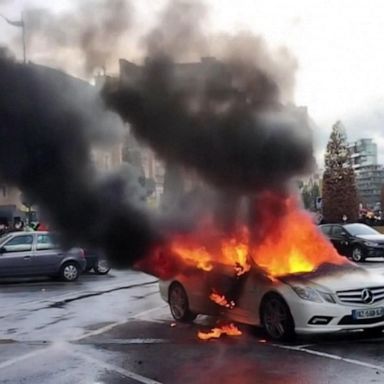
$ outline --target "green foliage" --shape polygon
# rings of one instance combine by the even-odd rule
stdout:
[[[325,222],[341,222],[343,215],[347,216],[349,222],[357,221],[358,216],[358,195],[355,180],[355,175],[352,166],[344,128],[339,120],[333,125],[325,156],[325,171],[323,177],[323,214]]]

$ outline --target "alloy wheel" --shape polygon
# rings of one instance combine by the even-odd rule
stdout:
[[[263,300],[260,312],[262,324],[269,337],[275,340],[292,340],[295,335],[294,322],[288,306],[280,295],[272,293],[267,294]]]
[[[66,279],[64,280],[71,281],[76,280],[76,279],[78,276],[78,268],[73,264],[68,264],[64,266],[63,273],[63,277]]]
[[[169,294],[169,299],[170,309],[173,316],[176,320],[180,320],[184,318],[188,309],[188,300],[185,292],[182,286],[178,284],[175,284],[171,286]]]
[[[363,257],[362,249],[358,247],[357,247],[353,249],[352,253],[352,257],[353,261],[358,262],[362,261]]]
[[[99,259],[95,267],[95,271],[100,274],[105,274],[109,272],[110,268],[108,261],[105,259]]]

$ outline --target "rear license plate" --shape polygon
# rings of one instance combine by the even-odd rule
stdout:
[[[384,316],[384,309],[382,306],[381,308],[363,309],[356,310],[352,310],[352,317],[355,319],[367,319],[380,317]]]

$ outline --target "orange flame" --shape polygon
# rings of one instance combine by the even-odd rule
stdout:
[[[209,298],[214,302],[220,306],[222,306],[229,309],[233,309],[235,306],[235,302],[231,300],[229,302],[224,295],[220,295],[220,294],[214,291],[210,294]]]
[[[287,210],[284,216],[279,219],[274,229],[265,234],[262,241],[254,245],[250,251],[250,256],[256,264],[266,269],[269,274],[273,276],[279,276],[287,274],[312,271],[324,263],[342,264],[348,262],[345,258],[339,255],[336,250],[317,228],[308,214],[297,208],[295,201],[291,199],[286,200]]]
[[[197,337],[198,335],[198,338],[205,341],[214,338],[218,338],[222,335],[234,336],[238,336],[242,335],[242,333],[233,323],[229,323],[231,324],[223,325],[219,327],[212,328],[209,332],[199,331]]]
[[[194,233],[172,235],[167,245],[156,248],[151,255],[137,265],[138,268],[161,278],[168,279],[181,272],[198,269],[209,272],[217,265],[229,266],[236,276],[240,276],[250,270],[252,263],[262,267],[271,277],[294,273],[313,271],[323,263],[343,264],[348,262],[346,258],[340,256],[329,241],[323,236],[307,213],[300,209],[295,198],[287,198],[272,194],[266,194],[255,201],[256,221],[251,225],[241,225],[231,234],[224,233],[217,229],[212,219],[205,218]]]

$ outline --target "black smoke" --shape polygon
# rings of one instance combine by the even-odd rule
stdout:
[[[306,111],[291,105],[296,62],[284,49],[274,53],[269,50],[263,39],[246,33],[234,36],[222,35],[208,39],[204,30],[205,8],[195,2],[171,0],[159,22],[143,41],[147,57],[140,66],[131,65],[134,69],[134,76],[107,81],[102,93],[106,104],[128,122],[137,138],[152,147],[173,173],[166,174],[166,184],[171,186],[167,204],[172,207],[164,217],[155,217],[147,211],[142,203],[144,195],[137,177],[131,169],[106,177],[97,173],[89,156],[92,144],[108,141],[115,136],[116,116],[106,114],[104,103],[95,94],[95,89],[84,83],[79,88],[76,81],[63,74],[33,65],[22,65],[3,58],[0,62],[0,179],[18,188],[44,210],[53,225],[63,236],[67,244],[77,244],[104,249],[116,264],[128,266],[146,254],[175,231],[188,231],[207,213],[213,213],[224,230],[230,230],[241,214],[251,222],[257,220],[257,215],[250,218],[255,194],[271,191],[284,195],[291,177],[307,172],[312,166],[312,139]],[[60,43],[60,48],[83,47],[87,71],[111,56],[116,46],[113,39],[116,27],[118,33],[125,28],[121,18],[127,8],[125,2],[117,0],[113,2],[99,1],[107,7],[98,36],[96,19],[86,20],[86,7],[73,20],[65,14],[62,20],[68,20],[68,29],[50,29],[49,20],[38,13],[34,37],[47,45]],[[197,176],[189,190],[185,191],[183,179]],[[110,25],[121,7],[117,25]],[[48,29],[52,33],[39,37],[38,30],[45,34]]]
[[[175,0],[169,2],[157,24],[145,39],[147,58],[130,76],[129,81],[122,79],[118,87],[105,86],[104,97],[108,106],[119,113],[122,118],[130,123],[136,136],[155,150],[160,157],[169,164],[176,164],[198,173],[208,184],[237,193],[253,193],[265,190],[285,190],[288,182],[294,176],[307,173],[313,165],[312,132],[306,110],[294,107],[291,101],[296,64],[287,51],[282,48],[276,53],[270,51],[262,38],[246,33],[235,35],[207,35],[205,28],[207,10],[203,3]],[[179,62],[195,56],[194,62]],[[209,56],[200,59],[201,52]]]
[[[294,107],[286,107],[280,101],[278,86],[274,80],[256,67],[249,66],[245,63],[235,63],[213,60],[200,66],[203,82],[199,84],[199,77],[195,81],[176,75],[180,67],[168,57],[159,56],[148,59],[135,83],[123,84],[117,89],[105,89],[105,98],[108,105],[116,111],[131,124],[135,134],[153,148],[164,159],[197,171],[205,180],[221,188],[233,189],[242,192],[255,192],[267,189],[282,189],[293,176],[307,172],[312,162],[312,142],[307,113]]]
[[[101,102],[93,87],[83,82],[56,71],[33,65],[22,65],[6,59],[0,59],[0,179],[4,182],[19,187],[28,198],[43,209],[53,227],[62,234],[64,242],[69,245],[77,244],[104,249],[113,260],[123,260],[127,266],[148,251],[148,247],[157,239],[157,235],[141,201],[142,193],[138,178],[131,169],[126,169],[122,174],[99,175],[95,170],[90,157],[91,144],[97,143],[117,134],[114,130],[119,119],[105,112]]]

